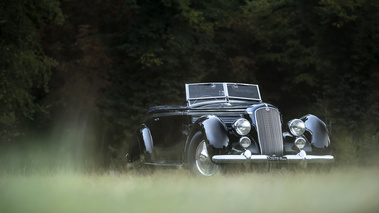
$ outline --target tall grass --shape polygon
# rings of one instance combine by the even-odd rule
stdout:
[[[17,212],[23,213],[30,212],[50,212],[54,213],[65,212],[110,212],[114,213],[139,212],[266,212],[379,212],[379,171],[378,167],[364,168],[341,168],[335,169],[328,173],[308,172],[292,172],[285,170],[276,170],[266,173],[240,173],[216,176],[211,178],[195,177],[189,174],[187,170],[178,170],[174,169],[158,170],[153,174],[145,176],[137,176],[132,172],[118,175],[100,174],[82,174],[63,171],[49,174],[34,174],[24,175],[4,174],[0,175],[0,212],[8,213]]]

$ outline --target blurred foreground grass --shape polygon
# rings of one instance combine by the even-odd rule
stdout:
[[[286,170],[276,170],[266,173],[249,173],[222,175],[210,178],[196,177],[191,176],[186,170],[174,169],[159,170],[151,175],[139,177],[133,174],[109,175],[90,174],[86,175],[64,171],[41,175],[37,174],[22,175],[0,174],[0,212],[5,213],[21,212],[26,213],[36,212],[40,213],[45,212],[53,213],[64,212],[107,212],[111,213],[140,212],[236,212],[373,212],[379,212],[379,168],[375,167],[366,169],[355,167],[334,169],[329,173],[305,172],[290,172]]]

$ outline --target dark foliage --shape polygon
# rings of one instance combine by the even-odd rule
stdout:
[[[108,0],[90,1],[26,0],[18,1],[5,0],[0,3],[0,139],[3,144],[30,129],[45,132],[59,132],[65,144],[62,149],[88,162],[94,159],[85,156],[101,155],[106,166],[126,152],[130,138],[149,106],[164,104],[185,104],[184,83],[207,81],[229,81],[255,83],[260,85],[264,101],[272,103],[280,108],[286,120],[309,113],[314,113],[326,121],[336,147],[346,153],[353,151],[347,148],[349,143],[354,144],[354,155],[363,158],[364,149],[378,150],[379,92],[378,60],[379,56],[379,2],[363,0],[275,1],[262,0],[250,1],[212,0],[208,1],[192,0]]]

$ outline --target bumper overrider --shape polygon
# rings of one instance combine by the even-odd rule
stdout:
[[[272,163],[294,164],[299,163],[330,163],[334,162],[334,157],[331,155],[309,155],[302,149],[298,154],[294,155],[275,156],[263,155],[252,155],[250,151],[246,150],[243,154],[239,155],[214,155],[211,160],[215,163]]]

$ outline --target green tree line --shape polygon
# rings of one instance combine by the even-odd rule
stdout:
[[[364,0],[321,0],[315,1],[273,0],[208,0],[101,0],[97,1],[47,0],[2,0],[0,4],[0,144],[15,144],[19,139],[36,132],[54,132],[55,137],[64,139],[63,152],[73,152],[76,157],[86,162],[95,159],[87,156],[101,155],[102,165],[117,164],[116,160],[125,153],[134,130],[144,117],[148,106],[172,104],[185,105],[184,82],[225,81],[255,83],[260,85],[263,100],[278,106],[286,120],[309,113],[317,115],[327,123],[338,155],[347,161],[357,159],[364,161],[379,150],[379,86],[379,2]]]

